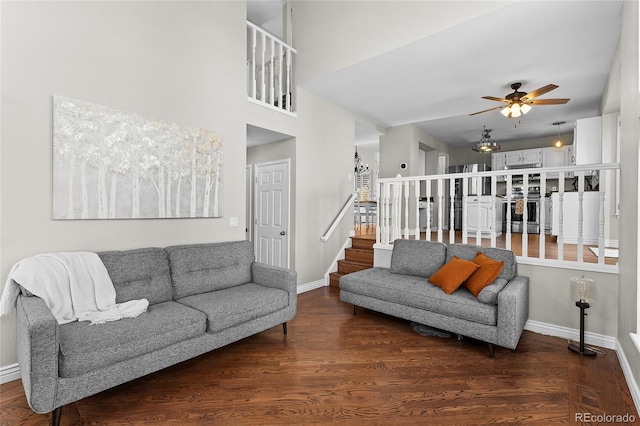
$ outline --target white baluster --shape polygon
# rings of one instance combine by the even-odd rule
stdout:
[[[432,180],[427,180],[425,185],[426,187],[426,197],[427,201],[426,218],[426,224],[427,230],[426,228],[425,238],[427,241],[431,241],[431,223],[432,219],[431,198],[431,186]]]
[[[266,83],[265,79],[266,67],[266,34],[263,31],[261,41],[262,45],[261,54],[261,91],[260,100],[267,103],[266,94]]]
[[[584,259],[584,245],[583,247],[584,241],[583,235],[584,229],[584,214],[583,210],[584,190],[584,171],[579,171],[578,174],[578,231],[577,254],[577,263],[583,263]]]
[[[474,177],[478,193],[476,194],[477,200],[477,204],[476,209],[477,213],[476,234],[476,245],[482,246],[482,214],[481,210],[482,190],[482,184],[481,186],[482,180],[478,177]]]
[[[468,217],[467,213],[468,205],[468,178],[462,178],[462,186],[463,190],[462,195],[462,238],[462,244],[468,244],[467,225]]]
[[[545,238],[546,208],[545,204],[546,182],[546,172],[542,172],[540,179],[540,200],[537,208],[538,210],[540,220],[539,221],[540,226],[539,233],[539,259],[545,259]]]
[[[269,103],[275,106],[275,86],[274,88],[275,80],[274,70],[275,48],[275,38],[270,38],[271,43],[270,48],[270,65],[269,88],[269,96],[270,94]]]
[[[456,178],[450,178],[449,181],[450,206],[450,214],[449,237],[449,243],[452,244],[455,242],[455,184]]]
[[[252,40],[251,51],[252,56],[251,71],[251,97],[255,100],[257,97],[257,87],[256,66],[257,68],[256,59],[256,55],[257,39],[256,28],[251,27]]]
[[[291,66],[291,50],[287,48],[286,53],[286,89],[284,98],[285,106],[285,110],[290,112],[292,107],[291,102],[291,77],[292,73]]]
[[[420,205],[420,181],[415,181],[414,184],[415,213],[416,220],[415,233],[415,239],[419,240],[421,235],[420,224],[420,213],[419,209]]]
[[[409,239],[409,188],[409,181],[405,181],[403,187],[403,191],[402,191],[404,195],[405,205],[404,212],[405,210],[405,218],[404,237],[405,239]]]
[[[438,193],[437,197],[438,203],[438,218],[437,241],[442,243],[443,239],[443,232],[442,234],[443,224],[444,200],[443,189],[444,187],[442,179],[438,179],[437,189]]]
[[[604,255],[605,249],[605,193],[604,189],[606,188],[606,173],[604,170],[600,170],[599,173],[599,217],[598,240],[598,264],[605,264],[605,257]]]
[[[512,175],[508,174],[506,177],[507,181],[506,192],[506,201],[507,205],[506,212],[506,236],[505,247],[507,250],[511,250],[511,226],[512,228],[511,219],[512,195]]]
[[[564,172],[559,172],[558,187],[558,234],[557,238],[558,260],[564,261],[564,253],[563,255],[564,247],[564,210],[563,206],[564,198]]]
[[[284,105],[281,103],[284,102],[283,95],[283,71],[284,51],[284,47],[282,43],[280,43],[279,46],[278,65],[279,69],[278,76],[278,84],[277,101],[280,108],[284,108]]]
[[[490,228],[491,236],[490,234],[491,242],[491,247],[496,247],[496,238],[497,232],[496,227],[497,203],[497,196],[496,198],[497,190],[497,176],[491,176],[491,192],[490,215]]]
[[[523,211],[522,228],[522,234],[521,249],[522,257],[528,257],[528,200],[528,182],[529,174],[524,172],[523,177],[523,203],[524,207]]]

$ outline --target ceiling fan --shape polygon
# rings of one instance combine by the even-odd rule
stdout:
[[[511,88],[515,91],[502,98],[487,96],[482,97],[485,99],[506,103],[506,105],[496,107],[470,114],[470,116],[498,109],[501,109],[501,112],[505,117],[512,118],[518,117],[525,114],[531,110],[531,105],[549,105],[566,104],[570,99],[566,98],[548,99],[534,99],[553,90],[560,87],[554,84],[548,84],[529,93],[517,91],[521,86],[521,82],[511,84]]]

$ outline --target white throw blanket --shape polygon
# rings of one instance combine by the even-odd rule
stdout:
[[[20,290],[19,284],[34,295],[43,299],[60,325],[77,320],[90,321],[93,325],[128,317],[135,317],[146,311],[149,300],[143,299],[116,304],[116,294],[114,286],[102,261],[96,253],[84,252],[65,252],[63,253],[40,254],[22,260],[14,265],[10,271],[0,302],[0,315],[5,315],[12,311],[15,306]]]

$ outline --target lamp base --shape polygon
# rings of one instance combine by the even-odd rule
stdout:
[[[583,346],[582,350],[579,344],[570,343],[572,344],[569,344],[568,349],[583,356],[591,357],[595,357],[597,354],[596,352],[588,348],[584,347]]]

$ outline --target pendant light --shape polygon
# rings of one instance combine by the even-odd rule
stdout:
[[[501,149],[500,145],[494,142],[489,141],[491,136],[490,133],[493,129],[486,129],[486,126],[483,126],[483,128],[481,140],[477,142],[472,145],[472,149],[477,152],[482,153],[490,153],[498,151]]]
[[[557,126],[557,137],[554,143],[554,145],[556,148],[560,148],[563,146],[563,142],[560,138],[559,132],[560,134],[560,125],[567,123],[564,121],[559,121],[557,122],[551,123],[555,126]]]

